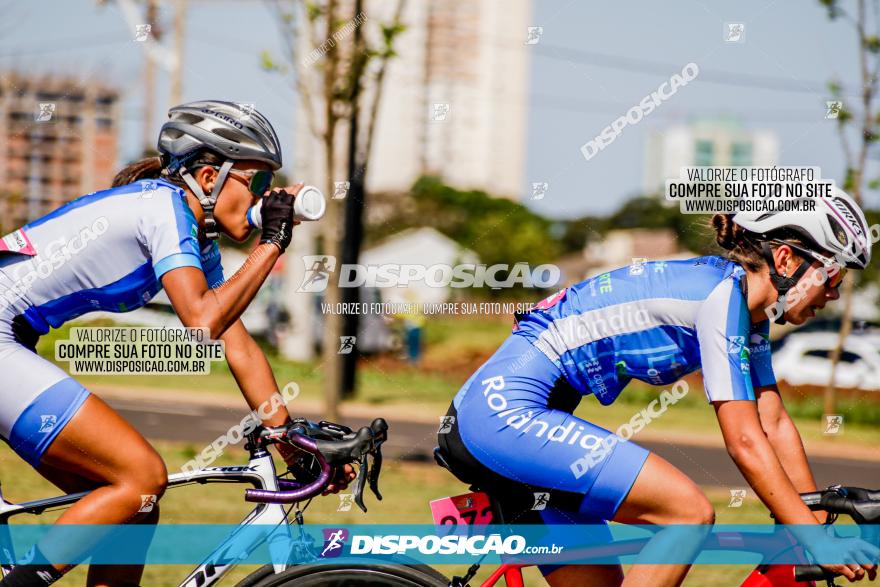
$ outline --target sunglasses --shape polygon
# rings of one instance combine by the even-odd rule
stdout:
[[[788,242],[782,241],[773,241],[779,244],[784,244],[795,250],[808,259],[818,262],[824,266],[820,270],[823,274],[825,278],[824,283],[829,289],[834,289],[840,286],[848,271],[847,267],[843,266],[831,259]]]
[[[847,273],[847,268],[834,264],[829,265],[825,265],[822,270],[826,278],[826,284],[828,287],[833,289],[839,287]]]
[[[274,172],[266,170],[240,170],[232,168],[228,173],[231,176],[244,181],[251,193],[258,197],[262,197],[271,186],[274,178]],[[211,167],[219,170],[220,168],[214,165],[200,165],[197,167]]]

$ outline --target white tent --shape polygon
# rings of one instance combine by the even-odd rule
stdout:
[[[405,230],[391,236],[377,245],[363,251],[360,263],[369,266],[392,265],[416,265],[425,267],[429,273],[435,265],[455,266],[462,263],[475,264],[480,262],[475,253],[462,247],[452,240],[433,228],[425,227]],[[423,280],[411,281],[407,286],[379,288],[383,302],[416,303],[440,303],[448,300],[450,296],[450,287],[435,287],[426,283],[431,280]]]

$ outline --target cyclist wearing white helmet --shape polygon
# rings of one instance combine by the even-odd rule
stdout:
[[[209,328],[211,337],[224,341],[227,362],[250,407],[277,405],[277,385],[266,357],[239,320],[290,241],[294,224],[293,199],[303,184],[269,191],[274,172],[282,166],[281,147],[270,122],[257,111],[243,111],[230,102],[200,101],[173,107],[159,134],[160,157],[147,158],[123,169],[116,177],[112,188],[80,197],[11,234],[12,250],[0,256],[0,365],[5,385],[0,397],[0,436],[43,476],[67,493],[97,489],[60,515],[59,524],[155,524],[159,508],[142,509],[144,495],[158,501],[167,486],[167,470],[160,456],[128,422],[57,366],[35,354],[38,337],[89,311],[124,312],[141,307],[163,287],[184,326]],[[224,281],[217,242],[220,232],[239,242],[251,234],[245,212],[263,197],[261,242],[236,273]],[[0,582],[1,587],[47,585],[57,580],[70,567],[34,564],[18,566]],[[141,581],[142,566],[91,566],[88,586],[135,585]],[[270,410],[265,425],[282,425],[289,417],[285,408]],[[355,476],[348,466],[327,491],[338,491]],[[281,456],[294,465],[297,455],[288,450]],[[39,548],[53,548],[44,539]]]
[[[820,280],[829,279],[835,285],[842,281],[847,268],[864,270],[870,261],[871,245],[868,225],[863,213],[856,203],[839,188],[835,188],[830,198],[806,199],[817,207],[814,213],[796,212],[740,212],[732,217],[732,225],[723,215],[716,216],[712,223],[724,233],[719,238],[719,245],[731,251],[731,257],[748,267],[757,268],[760,264],[756,258],[758,254],[769,269],[769,278],[778,295],[772,311],[778,324],[784,324],[789,316],[792,323],[800,324],[824,305],[823,299],[813,299],[794,307],[787,303],[787,295],[800,281],[813,264],[822,274]],[[784,267],[780,275],[774,260],[774,252],[782,245],[787,245],[786,259],[793,253],[802,258],[801,262],[790,274]]]
[[[602,525],[609,520],[633,524],[713,524],[713,506],[695,483],[667,461],[597,425],[572,415],[583,396],[592,394],[602,406],[613,403],[632,379],[671,387],[621,430],[637,431],[661,409],[687,392],[682,376],[701,369],[706,397],[713,405],[728,452],[751,487],[781,524],[816,525],[825,518],[806,507],[797,494],[817,489],[799,434],[781,401],[770,361],[769,317],[799,325],[835,298],[846,268],[864,269],[871,259],[868,227],[860,207],[839,190],[830,198],[818,199],[813,212],[722,215],[712,217],[717,243],[728,252],[726,257],[708,256],[679,261],[652,262],[612,271],[559,291],[518,317],[512,336],[462,386],[449,409],[450,427],[437,437],[441,455],[459,479],[494,494],[507,523],[583,524]],[[624,576],[620,566],[540,566],[551,586],[680,585],[688,565],[636,565]],[[837,547],[848,560],[876,560],[878,548],[858,541]],[[824,565],[852,580],[877,574],[873,564]],[[676,540],[679,554],[698,553],[699,541]],[[542,510],[534,509],[535,495],[549,496]]]

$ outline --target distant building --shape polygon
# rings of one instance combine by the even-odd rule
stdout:
[[[748,130],[736,119],[701,119],[686,125],[676,125],[650,134],[646,146],[643,188],[645,194],[664,194],[666,180],[679,177],[681,168],[688,166],[770,166],[778,163],[779,142],[775,132],[766,130]]]
[[[463,263],[470,264],[479,264],[479,259],[475,253],[462,247],[454,241],[433,228],[424,227],[404,230],[389,237],[361,254],[361,263],[374,266],[389,264],[425,266],[430,273],[431,268],[439,265],[450,266]],[[452,292],[451,287],[436,287],[431,285],[431,281],[441,281],[445,278],[439,269],[427,278],[409,283],[406,287],[388,287],[380,289],[382,301],[396,303],[440,303],[448,300]]]
[[[0,191],[0,220],[6,229],[37,217],[80,195],[109,187],[115,173],[118,153],[119,97],[118,91],[94,82],[85,83],[62,77],[8,74],[0,76]]]
[[[577,268],[585,273],[579,275],[573,274],[565,276],[570,284],[623,266],[636,265],[642,262],[666,260],[686,259],[699,256],[681,247],[675,232],[669,229],[619,229],[609,231],[603,240],[588,244],[583,253],[585,264]]]
[[[534,48],[526,44],[530,22],[530,2],[449,0],[442,2],[407,2],[402,17],[406,29],[395,41],[396,56],[390,60],[384,82],[367,180],[369,192],[406,192],[421,175],[436,175],[457,189],[479,189],[491,194],[519,199],[523,194],[528,114],[527,101],[530,52]],[[297,116],[299,124],[297,151],[297,177],[317,177],[324,167],[314,138],[308,131],[307,117],[301,106]],[[395,3],[376,4],[370,11],[370,20],[390,20]],[[374,88],[366,88],[365,103],[372,103]]]

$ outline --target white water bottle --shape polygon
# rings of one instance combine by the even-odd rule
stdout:
[[[324,215],[326,208],[326,202],[324,196],[320,190],[313,186],[304,186],[295,197],[294,202],[294,219],[300,221],[313,221],[318,220]],[[263,201],[261,200],[247,211],[247,220],[250,226],[254,228],[262,228],[262,222],[261,210]]]

